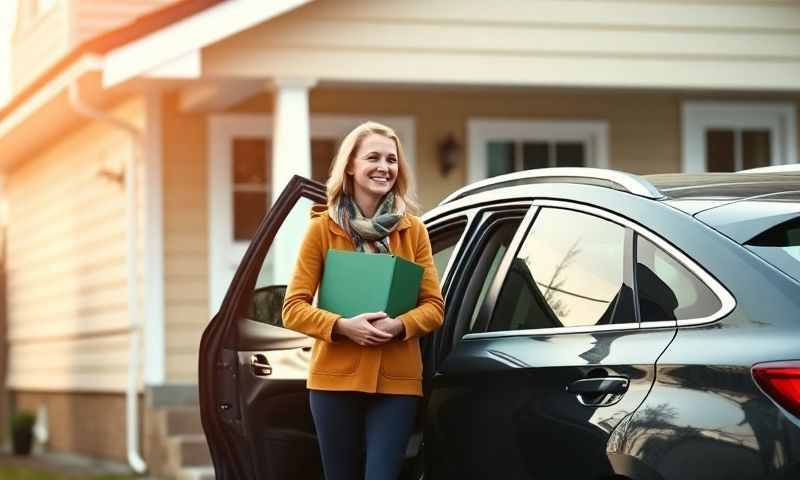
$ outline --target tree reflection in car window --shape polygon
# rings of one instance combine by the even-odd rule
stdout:
[[[668,254],[643,237],[637,235],[637,247],[636,278],[640,309],[640,321],[647,322],[694,319],[709,316],[721,308],[720,301],[713,292],[692,273]]]
[[[542,208],[510,269],[500,294],[490,327],[494,331],[592,325],[613,322],[625,288],[624,276],[625,227],[591,215],[564,209]]]

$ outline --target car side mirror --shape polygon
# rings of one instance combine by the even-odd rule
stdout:
[[[269,286],[258,288],[253,293],[248,318],[260,322],[280,327],[283,327],[281,311],[287,288],[287,285],[269,285]]]

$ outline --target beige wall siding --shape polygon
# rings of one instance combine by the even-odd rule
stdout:
[[[119,172],[135,150],[130,135],[115,128],[93,122],[86,124],[20,164],[8,174],[7,200],[9,209],[7,290],[8,294],[9,387],[15,389],[123,390],[126,384],[128,343],[125,192],[124,187],[98,175],[103,168]],[[114,114],[142,127],[145,117],[143,100],[131,100],[114,110]]]
[[[12,94],[17,93],[34,80],[63,56],[67,54],[70,48],[69,12],[67,2],[61,1],[52,9],[42,14],[33,16],[32,0],[25,0],[32,5],[20,9],[20,18],[13,36],[11,56]]]
[[[12,93],[17,93],[81,43],[131,22],[137,18],[174,3],[180,0],[59,0],[51,10],[40,13],[36,13],[35,0],[20,0],[18,19],[12,41]]]
[[[215,44],[204,51],[204,71],[211,75],[303,76],[342,81],[379,81],[481,84],[679,88],[742,88],[795,90],[800,73],[800,5],[796,2],[745,2],[631,1],[544,1],[510,0],[490,9],[482,0],[387,0],[378,2],[363,0],[320,0]]]
[[[163,147],[164,179],[164,222],[166,329],[165,335],[166,353],[166,377],[168,382],[197,382],[197,354],[201,332],[209,320],[208,303],[208,209],[207,205],[208,187],[206,152],[206,117],[200,114],[180,114],[176,108],[176,97],[165,98]]]
[[[126,24],[143,15],[176,2],[180,0],[71,0],[73,7],[73,44],[78,44],[88,39]]]

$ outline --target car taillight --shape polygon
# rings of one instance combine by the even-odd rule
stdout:
[[[764,391],[784,408],[794,415],[800,417],[800,361],[787,361],[781,362],[762,363],[755,365],[752,370],[754,378]]]

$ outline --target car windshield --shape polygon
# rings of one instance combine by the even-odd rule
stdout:
[[[772,227],[745,243],[746,247],[767,261],[787,274],[800,281],[800,216]]]

